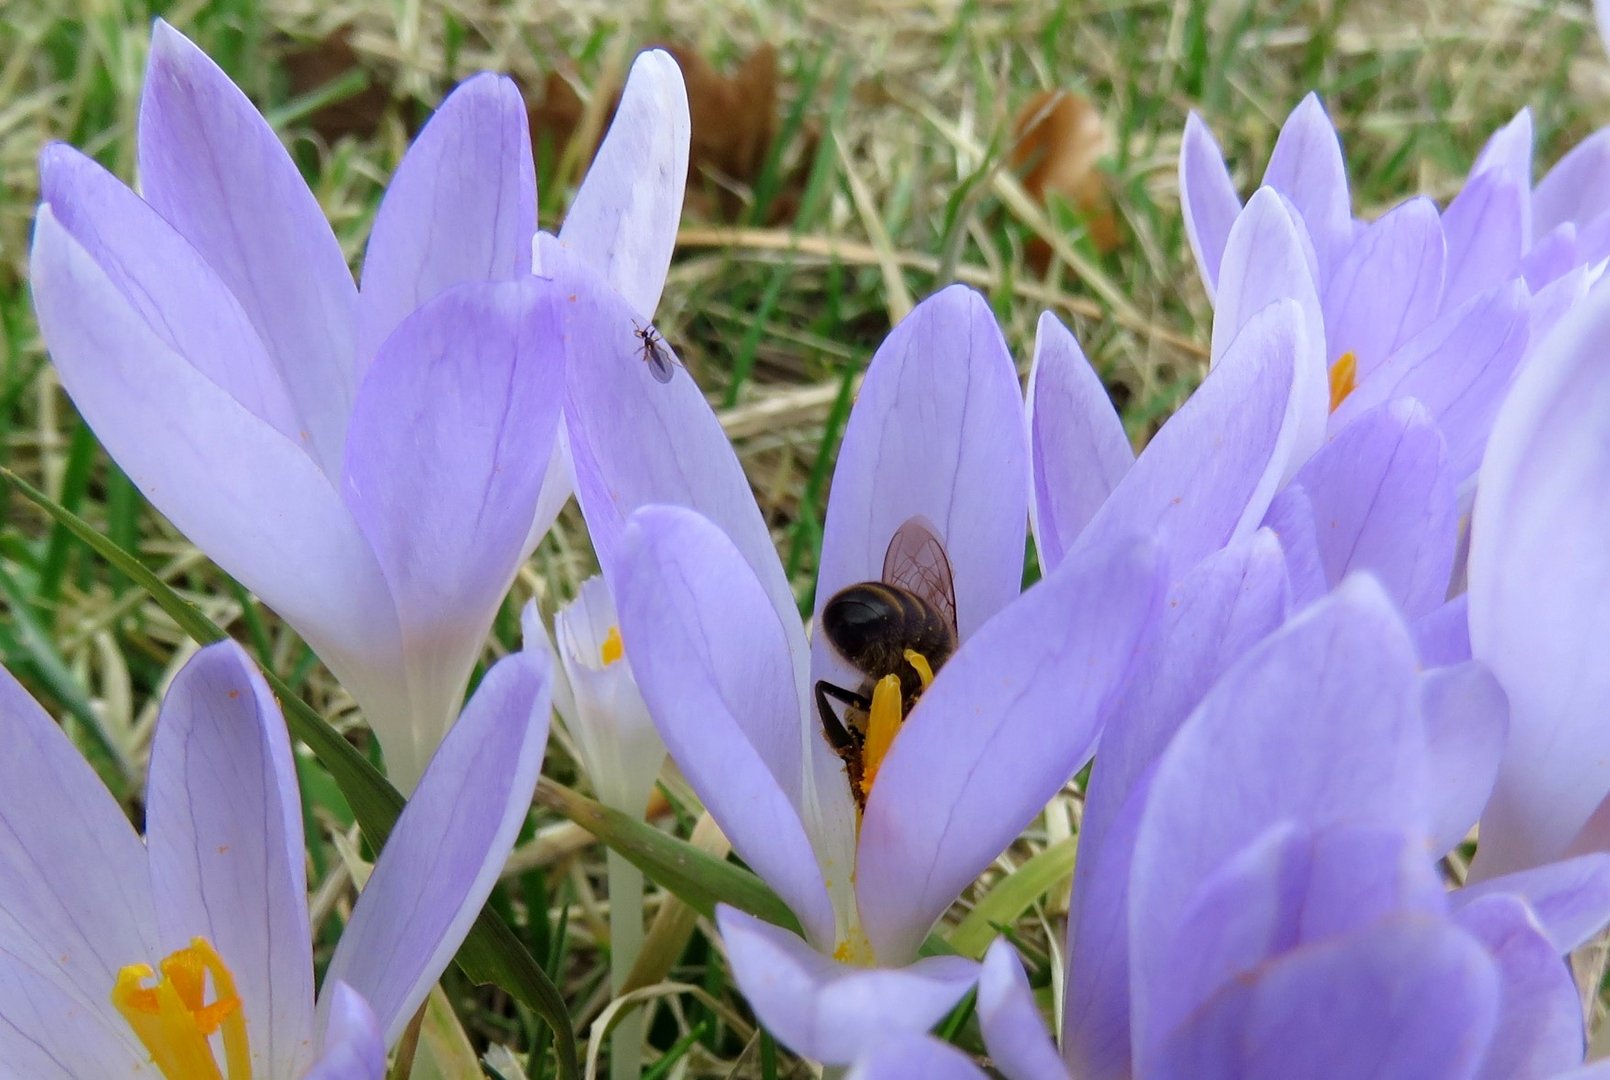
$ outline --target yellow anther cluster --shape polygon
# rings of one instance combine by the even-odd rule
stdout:
[[[1355,352],[1349,351],[1342,354],[1329,369],[1330,411],[1334,412],[1351,393],[1355,389],[1357,373],[1357,358]]]
[[[232,975],[208,940],[196,937],[190,946],[172,953],[160,963],[161,977],[147,964],[126,965],[119,972],[110,998],[151,1056],[153,1062],[165,1080],[251,1080],[252,1072],[245,1019]],[[226,1068],[220,1069],[209,1043],[210,1036],[222,1031]],[[205,1001],[207,977],[211,976],[215,1000]],[[155,986],[143,985],[156,978]]]
[[[620,660],[624,655],[624,644],[618,626],[612,626],[600,648],[600,657],[602,665],[606,667]]]

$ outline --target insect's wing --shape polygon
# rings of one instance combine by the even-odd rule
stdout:
[[[645,352],[645,357],[652,375],[661,384],[669,383],[672,379],[675,371],[674,362],[666,347],[652,340],[646,343]]]
[[[919,514],[908,519],[897,529],[885,554],[882,573],[882,582],[904,588],[928,601],[944,615],[954,633],[956,626],[956,603],[952,568],[944,547],[932,523]]]

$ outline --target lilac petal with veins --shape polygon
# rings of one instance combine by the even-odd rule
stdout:
[[[1165,551],[1170,580],[1183,576],[1202,558],[1254,532],[1285,473],[1301,421],[1295,384],[1304,331],[1298,306],[1287,299],[1254,316],[1198,389],[1158,432],[1082,534],[1074,550],[1105,545],[1137,532],[1156,536]]]
[[[1603,663],[1601,643],[1610,638],[1610,609],[1602,601],[1610,591],[1610,502],[1603,497],[1603,478],[1610,469],[1610,370],[1602,362],[1610,335],[1610,291],[1591,294],[1534,353],[1500,410],[1482,467],[1473,516],[1468,578],[1470,630],[1475,656],[1488,665],[1510,699],[1509,741],[1496,790],[1482,822],[1482,841],[1474,868],[1479,877],[1518,870],[1560,857],[1610,790],[1610,745],[1603,719],[1610,711],[1610,666]]]
[[[1027,395],[1033,488],[1029,514],[1042,570],[1050,573],[1133,464],[1136,457],[1099,376],[1084,355],[1072,334],[1048,311],[1039,320]]]
[[[1037,1007],[1021,963],[1009,942],[1003,938],[995,941],[988,950],[979,979],[977,1005],[979,1022],[992,1065],[1010,1080],[1067,1080],[1068,1075]]]
[[[618,555],[615,589],[623,636],[642,695],[672,757],[741,856],[782,897],[818,948],[833,949],[837,938],[834,911],[819,863],[838,866],[835,881],[847,898],[852,874],[854,828],[834,834],[809,816],[805,778],[806,754],[823,753],[837,770],[836,796],[852,822],[854,812],[843,767],[829,749],[814,714],[806,712],[805,688],[795,683],[787,636],[743,557],[721,529],[688,509],[650,506],[634,514]]]
[[[633,63],[610,126],[566,214],[558,237],[607,280],[639,318],[649,319],[658,306],[681,217],[688,166],[691,126],[686,91],[679,66],[667,51],[656,49],[642,51]]]
[[[164,955],[187,946],[200,934],[227,960],[236,983],[250,1035],[254,1071],[265,1076],[297,1076],[309,1065],[313,1039],[313,971],[310,954],[299,943],[310,940],[300,795],[288,734],[273,693],[239,645],[226,641],[203,648],[177,674],[163,702],[153,738],[147,800],[147,842]]]
[[[248,99],[206,55],[165,21],[154,25],[138,131],[139,171],[144,198],[193,245],[236,296],[273,358],[310,439],[312,453],[327,476],[339,475],[346,424],[361,376],[354,354],[357,290],[330,225],[280,140]]]
[[[1149,1017],[1148,989],[1166,983],[1172,954],[1166,946],[1200,879],[1265,829],[1268,823],[1288,816],[1315,828],[1337,822],[1424,830],[1425,739],[1414,678],[1416,660],[1406,627],[1381,587],[1366,576],[1354,577],[1251,650],[1213,687],[1162,755],[1132,859],[1130,945],[1135,987],[1134,1015],[1139,1047],[1162,1036]],[[1231,770],[1241,780],[1231,789],[1210,788],[1199,782],[1206,769]],[[1309,707],[1293,715],[1292,701],[1306,701]]]
[[[1226,243],[1233,224],[1241,209],[1241,202],[1227,169],[1220,149],[1206,125],[1193,109],[1188,115],[1181,145],[1179,169],[1181,204],[1188,239],[1202,280],[1211,301],[1215,296]]]
[[[332,1028],[332,987],[346,983],[370,1005],[385,1045],[393,1045],[459,949],[497,880],[525,820],[543,758],[550,714],[548,658],[524,651],[504,658],[489,669],[460,717],[440,745],[382,849],[326,971],[318,1013],[327,1033]]]
[[[1159,1044],[1148,1080],[1284,1080],[1291,1077],[1368,1076],[1378,1080],[1462,1080],[1472,1075],[1484,1055],[1499,1008],[1501,984],[1497,966],[1474,936],[1438,920],[1408,917],[1348,938],[1296,951],[1233,984]]]
[[[364,371],[391,331],[417,308],[451,286],[474,281],[505,281],[530,274],[532,240],[536,230],[536,185],[527,114],[518,89],[509,78],[483,73],[463,82],[442,103],[407,150],[382,199],[365,253],[357,313],[357,365]]]
[[[762,1023],[794,1052],[829,1065],[846,1065],[903,1032],[918,1034],[931,1028],[961,999],[977,978],[978,964],[957,956],[934,956],[900,967],[859,967],[835,962],[792,933],[722,904],[717,909],[717,921],[735,981]]]
[[[1321,284],[1329,278],[1352,236],[1353,223],[1345,167],[1340,140],[1317,95],[1311,92],[1294,108],[1281,129],[1261,183],[1280,192],[1296,207],[1319,256]]]
[[[1429,199],[1415,198],[1395,208],[1365,229],[1346,250],[1323,292],[1323,316],[1330,363],[1345,353],[1354,354],[1358,381],[1363,381],[1396,349],[1430,323],[1440,308],[1447,253],[1438,211]]]
[[[1412,397],[1428,411],[1447,444],[1450,472],[1460,482],[1477,468],[1500,405],[1529,342],[1538,339],[1529,329],[1528,312],[1534,305],[1522,281],[1513,280],[1443,315],[1395,352],[1337,406],[1330,420],[1330,431],[1336,434],[1371,410],[1399,398]]]
[[[1524,902],[1515,896],[1493,895],[1472,902],[1455,913],[1454,921],[1487,947],[1500,979],[1501,1006],[1488,1051],[1476,1076],[1478,1080],[1550,1080],[1583,1061],[1586,1037],[1581,1006],[1569,966],[1542,932]]]

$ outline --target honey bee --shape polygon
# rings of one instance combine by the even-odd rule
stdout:
[[[892,675],[899,678],[902,720],[912,709],[932,676],[953,653],[958,643],[955,593],[951,564],[934,527],[925,517],[913,516],[897,529],[885,554],[880,581],[853,584],[836,592],[821,609],[820,629],[832,647],[866,679],[854,690],[821,679],[814,686],[814,696],[827,740],[844,763],[857,806],[863,810],[870,783],[866,750],[873,696],[879,682]],[[833,709],[834,699],[844,706],[842,716]]]
[[[664,339],[653,326],[639,324],[634,321],[634,333],[641,341],[641,357],[656,380],[661,383],[669,383],[674,375],[676,361],[666,346]]]

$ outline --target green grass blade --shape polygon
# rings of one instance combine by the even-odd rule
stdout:
[[[1054,844],[1037,853],[1004,878],[979,901],[948,936],[949,943],[960,955],[980,959],[998,932],[997,926],[1010,924],[1053,887],[1071,876],[1076,857],[1077,838],[1071,837]]]
[[[540,1015],[555,1031],[562,1075],[573,1080],[580,1077],[573,1026],[559,991],[512,931],[493,911],[484,908],[455,959],[468,978],[479,983],[496,983]],[[371,846],[380,851],[405,802],[402,796],[370,762],[271,672],[263,672],[279,700],[292,735],[307,744],[343,792]],[[8,469],[0,469],[2,475],[16,490],[149,594],[191,638],[205,644],[226,638],[224,631],[160,580],[136,558]]]
[[[803,933],[797,920],[784,903],[754,874],[685,842],[668,835],[642,821],[587,798],[544,777],[539,783],[535,801],[575,822],[643,870],[646,875],[700,913],[711,917],[717,903],[725,903],[797,933]]]

